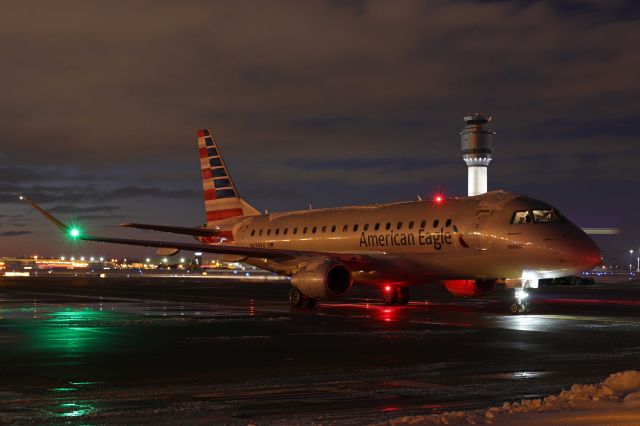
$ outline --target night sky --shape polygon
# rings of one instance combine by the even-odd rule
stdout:
[[[128,221],[196,226],[205,222],[195,135],[198,128],[212,127],[241,195],[259,209],[282,210],[408,200],[442,191],[448,195],[466,195],[466,167],[461,159],[459,134],[465,113],[481,112],[494,115],[494,159],[489,170],[489,188],[523,193],[552,203],[582,227],[621,227],[622,235],[596,238],[608,258],[627,261],[629,248],[640,248],[639,214],[638,123],[640,119],[640,1],[555,1],[168,1],[154,0],[94,2],[81,0],[5,2],[0,20],[0,255],[110,255],[146,256],[154,250],[83,243],[75,248],[50,224],[16,199],[23,192],[64,218],[75,217],[92,234],[158,238],[164,235],[117,228],[116,224]]]

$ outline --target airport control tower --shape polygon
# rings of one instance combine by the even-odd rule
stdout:
[[[466,125],[460,133],[461,137],[461,147],[464,160],[468,167],[468,195],[471,196],[482,194],[487,192],[487,170],[492,158],[492,137],[495,133],[489,124],[492,118],[477,113],[472,115],[466,116],[464,118]]]

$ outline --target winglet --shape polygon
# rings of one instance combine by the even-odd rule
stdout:
[[[29,204],[38,211],[50,221],[53,223],[63,231],[66,232],[72,232],[70,227],[59,220],[49,213],[26,196],[20,195],[19,198],[22,201],[24,201]]]

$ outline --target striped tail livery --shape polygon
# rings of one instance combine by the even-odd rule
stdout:
[[[221,232],[215,237],[201,237],[203,243],[212,243],[233,240],[232,227],[246,216],[252,216],[261,214],[257,210],[239,197],[238,192],[211,131],[207,129],[198,130],[198,143],[201,167],[201,176],[203,186],[207,228],[218,228]]]

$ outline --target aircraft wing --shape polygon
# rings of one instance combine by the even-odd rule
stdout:
[[[271,259],[277,261],[284,261],[298,258],[327,257],[343,262],[351,267],[360,267],[372,264],[372,259],[366,254],[335,253],[308,251],[267,248],[259,248],[217,244],[186,243],[171,241],[144,240],[104,237],[99,236],[85,235],[79,230],[64,223],[49,213],[26,196],[20,196],[20,200],[25,201],[73,239],[88,241],[148,247],[167,248],[221,254],[226,254],[257,258]]]
[[[159,225],[135,223],[125,223],[118,226],[124,227],[140,229],[177,234],[197,236],[212,237],[218,235],[219,231],[217,229],[196,227],[197,228],[175,226]]]

